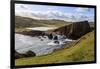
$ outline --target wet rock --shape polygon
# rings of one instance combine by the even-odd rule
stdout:
[[[23,56],[23,55],[15,51],[15,59],[22,58]]]
[[[29,57],[36,56],[36,55],[33,51],[29,51],[24,54],[25,57]]]
[[[31,51],[26,52],[25,54],[21,54],[15,51],[15,59],[27,57],[32,57],[37,55],[33,52]]]

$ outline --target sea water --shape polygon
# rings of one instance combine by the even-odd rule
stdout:
[[[56,49],[63,48],[64,47],[64,43],[60,42],[60,44],[58,44],[52,43],[55,41],[53,40],[48,39],[47,35],[45,38],[40,36],[34,37],[20,34],[15,34],[15,49],[18,53],[23,54],[24,54],[29,51],[31,51],[35,53],[37,55],[35,56],[45,55],[51,53]],[[71,42],[73,40],[66,39],[64,39],[69,41],[67,42]]]

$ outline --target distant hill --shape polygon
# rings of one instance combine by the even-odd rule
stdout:
[[[61,49],[56,51],[51,54],[46,55],[42,56],[31,57],[27,58],[16,59],[15,62],[16,67],[18,65],[25,65],[40,64],[48,64],[59,63],[74,62],[79,62],[90,61],[94,61],[94,32],[95,31],[91,32],[83,36],[68,48]]]
[[[15,17],[15,28],[22,28],[31,27],[35,27],[48,26],[59,26],[57,27],[69,24],[71,22],[67,22],[62,20],[54,20],[56,19],[48,20],[38,20],[26,17],[16,16]]]
[[[35,27],[48,26],[59,26],[57,27],[67,25],[73,23],[71,22],[67,22],[63,20],[52,19],[50,20],[41,20],[33,19],[28,17],[16,16],[15,17],[15,28],[22,28],[31,27]],[[91,22],[89,23],[91,27],[94,27],[94,22]]]

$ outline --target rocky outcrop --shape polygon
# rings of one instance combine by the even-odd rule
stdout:
[[[24,56],[19,53],[15,51],[15,59],[17,59],[22,57]]]
[[[15,51],[15,59],[27,57],[32,57],[37,55],[32,51],[29,51],[23,54],[21,54]]]
[[[73,39],[77,39],[89,32],[91,31],[90,25],[89,25],[88,21],[83,21],[81,22],[75,22],[71,24],[61,27],[55,30],[54,31],[54,32],[58,32],[67,36],[67,38]]]
[[[34,30],[30,31],[26,32],[28,31],[18,32],[16,33],[26,35],[33,36],[39,36],[43,34],[43,32],[41,31],[34,31],[36,30],[32,31]]]

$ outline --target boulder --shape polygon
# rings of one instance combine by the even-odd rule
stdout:
[[[15,59],[22,58],[24,56],[21,54],[16,51],[15,52]]]
[[[26,52],[25,54],[21,54],[16,51],[15,52],[15,59],[27,57],[37,56],[36,55],[34,52],[30,51]]]
[[[36,54],[32,51],[29,50],[29,51],[24,54],[25,57],[29,57],[36,56]]]

